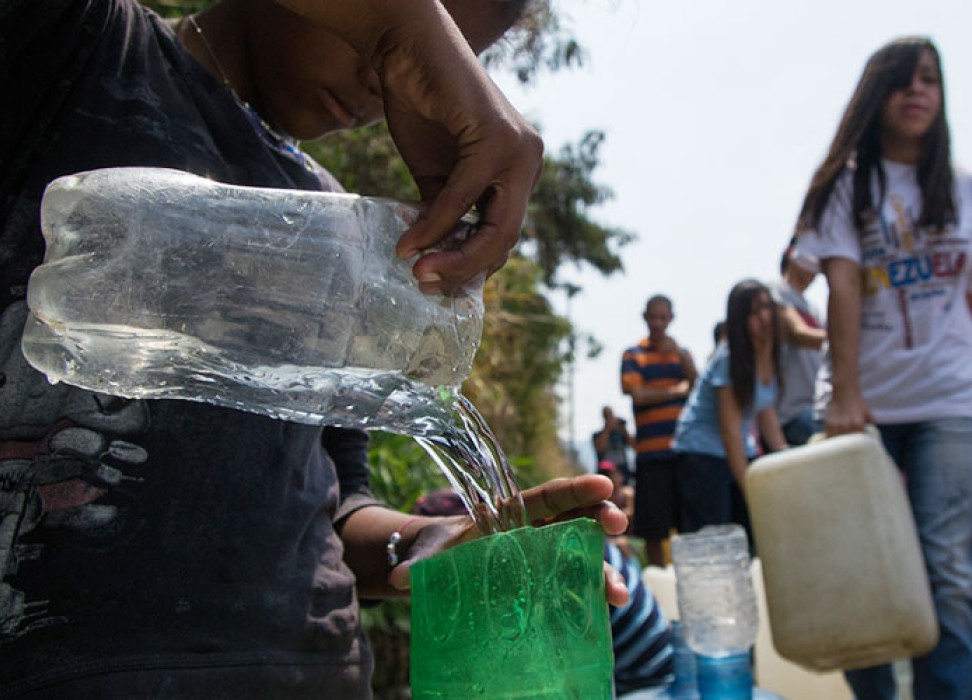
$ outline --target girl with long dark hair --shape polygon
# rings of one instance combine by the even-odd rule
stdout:
[[[890,42],[870,57],[825,159],[814,175],[799,217],[797,249],[817,257],[829,285],[828,324],[830,358],[818,380],[817,410],[829,435],[862,430],[869,422],[878,425],[886,448],[904,475],[929,575],[941,632],[940,642],[929,655],[913,660],[914,700],[972,700],[972,464],[972,319],[969,304],[970,257],[972,248],[972,182],[952,169],[940,54],[928,38],[910,37]],[[890,666],[847,672],[847,678],[859,700],[889,700],[897,697]]]
[[[695,385],[678,421],[673,447],[678,456],[676,471],[680,532],[691,532],[707,525],[735,522],[749,527],[741,485],[750,460],[758,454],[756,428],[771,450],[784,449],[786,445],[775,411],[780,375],[780,336],[776,309],[767,286],[749,278],[734,285],[728,297],[726,321],[726,340],[720,343],[704,372]]]

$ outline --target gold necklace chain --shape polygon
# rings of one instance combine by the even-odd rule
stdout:
[[[189,13],[186,17],[194,30],[202,42],[209,56],[222,77],[223,84],[227,87],[232,87],[226,73],[223,68],[213,49],[193,15]]]

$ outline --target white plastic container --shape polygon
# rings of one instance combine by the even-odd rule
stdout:
[[[707,526],[696,532],[678,535],[671,539],[671,552],[677,579],[677,590],[680,619],[687,644],[697,653],[711,657],[717,657],[748,652],[755,640],[758,628],[757,603],[750,570],[751,561],[746,534],[740,525]]]
[[[938,630],[928,581],[914,522],[900,473],[885,451],[876,430],[839,436],[762,457],[752,464],[746,476],[747,495],[758,554],[761,559],[773,642],[780,655],[813,670],[826,670],[859,668],[926,653],[937,643]]]

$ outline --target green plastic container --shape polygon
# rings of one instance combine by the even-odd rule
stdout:
[[[613,696],[613,648],[603,577],[604,531],[591,519],[580,519],[537,528],[527,527],[493,535],[453,548],[412,566],[411,685],[413,700],[468,700],[474,698],[540,700],[610,700]]]

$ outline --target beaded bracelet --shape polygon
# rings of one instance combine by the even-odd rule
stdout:
[[[397,545],[401,540],[403,531],[413,522],[420,519],[419,517],[412,517],[404,522],[396,531],[391,534],[386,545],[386,549],[389,566],[394,568],[399,562],[399,556],[397,550]]]

